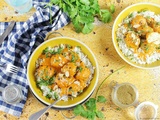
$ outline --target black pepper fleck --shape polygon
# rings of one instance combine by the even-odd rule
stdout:
[[[108,49],[110,48],[106,48],[106,52]]]
[[[7,115],[5,114],[4,115],[4,116],[7,120]]]
[[[47,112],[44,114],[48,117],[49,116],[49,112]]]
[[[103,108],[102,106],[101,111],[105,111],[104,106]]]
[[[15,10],[15,14],[18,14],[17,10],[16,12]]]
[[[110,71],[112,74],[114,72],[112,68]]]
[[[120,0],[116,0],[117,3],[120,3],[122,1]]]
[[[103,67],[108,67],[109,65],[108,63],[107,65],[103,65]]]
[[[3,19],[7,20],[9,18],[6,17]]]

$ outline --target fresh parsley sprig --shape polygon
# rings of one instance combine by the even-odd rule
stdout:
[[[103,119],[104,117],[103,113],[101,111],[97,110],[97,108],[96,103],[99,102],[103,103],[106,102],[106,98],[103,96],[98,96],[98,97],[97,101],[95,98],[91,98],[83,105],[85,106],[81,105],[77,105],[73,110],[73,111],[75,115],[79,115],[83,117],[88,119],[89,120],[95,120],[96,117],[101,118]]]
[[[94,21],[94,17],[96,17],[103,22],[106,23],[110,22],[112,19],[112,15],[115,11],[115,6],[112,4],[109,8],[109,10],[105,9],[100,9],[100,7],[98,3],[98,0],[50,0],[50,2],[48,6],[52,5],[56,5],[58,6],[68,15],[72,22],[74,26],[76,32],[78,33],[82,32],[82,33],[86,34],[90,33],[93,29],[94,27],[93,23]]]

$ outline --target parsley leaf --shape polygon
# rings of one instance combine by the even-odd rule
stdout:
[[[49,93],[48,95],[47,93],[46,98],[50,99],[52,97]]]
[[[95,112],[89,111],[88,112],[88,117],[87,115],[88,120],[95,120],[96,114]]]
[[[79,115],[83,117],[88,119],[89,120],[95,120],[96,117],[100,118],[104,118],[104,116],[102,112],[97,110],[96,103],[96,99],[95,98],[91,98],[83,105],[85,106],[81,105],[77,105],[73,110],[73,112],[75,115]],[[98,99],[101,99],[104,103],[104,97],[102,96]]]
[[[99,17],[99,19],[105,23],[107,23],[111,21],[112,19],[111,13],[107,10],[102,10],[100,11],[101,13]]]
[[[97,110],[96,109],[96,99],[92,98],[90,98],[85,104],[87,109],[93,111]]]
[[[93,23],[94,21],[94,17],[97,17],[98,15],[99,20],[100,20],[105,23],[107,23],[111,21],[112,19],[112,15],[115,11],[115,6],[113,5],[110,6],[109,10],[105,9],[106,10],[101,10],[99,4],[98,5],[98,0],[50,0],[50,1],[46,7],[51,7],[52,4],[59,6],[69,17],[71,21],[72,22],[76,32],[78,33],[81,32],[85,34],[86,34],[90,33],[93,29],[94,27]]]
[[[104,118],[104,116],[102,112],[100,111],[96,111],[96,116],[99,118]]]
[[[105,97],[103,96],[98,96],[98,98],[97,102],[103,103],[107,101]]]
[[[81,105],[77,105],[73,110],[73,111],[75,115],[79,115],[84,111],[84,107]]]
[[[85,118],[88,118],[88,111],[84,110],[83,112],[82,110],[81,116]]]
[[[91,32],[94,26],[93,27],[93,23],[87,23],[89,24],[85,24],[82,30],[83,33],[87,33],[86,34]]]
[[[40,79],[40,81],[37,81],[37,85],[40,86],[44,85],[45,86],[52,85],[54,82],[55,78],[53,77],[49,78],[48,80]]]
[[[88,0],[80,0],[80,2],[86,5],[89,5],[90,3],[90,1]]]
[[[112,4],[110,7],[110,12],[113,14],[115,11],[115,6]]]

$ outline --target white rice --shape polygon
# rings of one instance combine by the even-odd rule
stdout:
[[[119,47],[124,55],[130,59],[134,62],[140,64],[150,64],[158,60],[160,60],[160,53],[156,52],[155,52],[151,55],[146,57],[146,60],[142,59],[136,54],[135,53],[133,50],[133,49],[127,47],[127,46],[124,39],[125,38],[125,34],[129,32],[130,30],[124,27],[123,24],[125,23],[129,23],[132,19],[138,15],[141,15],[145,17],[149,17],[154,18],[155,21],[159,23],[160,21],[160,15],[156,15],[154,12],[150,11],[139,12],[135,11],[136,12],[130,13],[133,15],[129,17],[129,16],[122,21],[123,22],[119,24],[116,33],[118,39],[117,39]],[[140,52],[142,52],[142,49],[140,48],[137,50]]]

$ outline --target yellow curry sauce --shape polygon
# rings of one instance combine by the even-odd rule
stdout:
[[[45,96],[52,99],[56,99],[56,96],[69,95],[75,97],[80,93],[88,86],[91,76],[91,72],[90,68],[87,67],[86,63],[83,62],[83,59],[86,59],[86,55],[84,58],[80,58],[79,53],[80,48],[79,47],[75,47],[68,45],[65,44],[65,45],[56,46],[55,48],[46,48],[43,52],[39,57],[36,64],[37,64],[36,73],[35,71],[36,80],[38,87],[44,92],[46,91],[41,87],[43,86],[47,87],[47,91],[48,89],[52,92],[50,93],[45,94]],[[77,53],[76,51],[77,49]],[[54,96],[53,94],[54,92]]]

